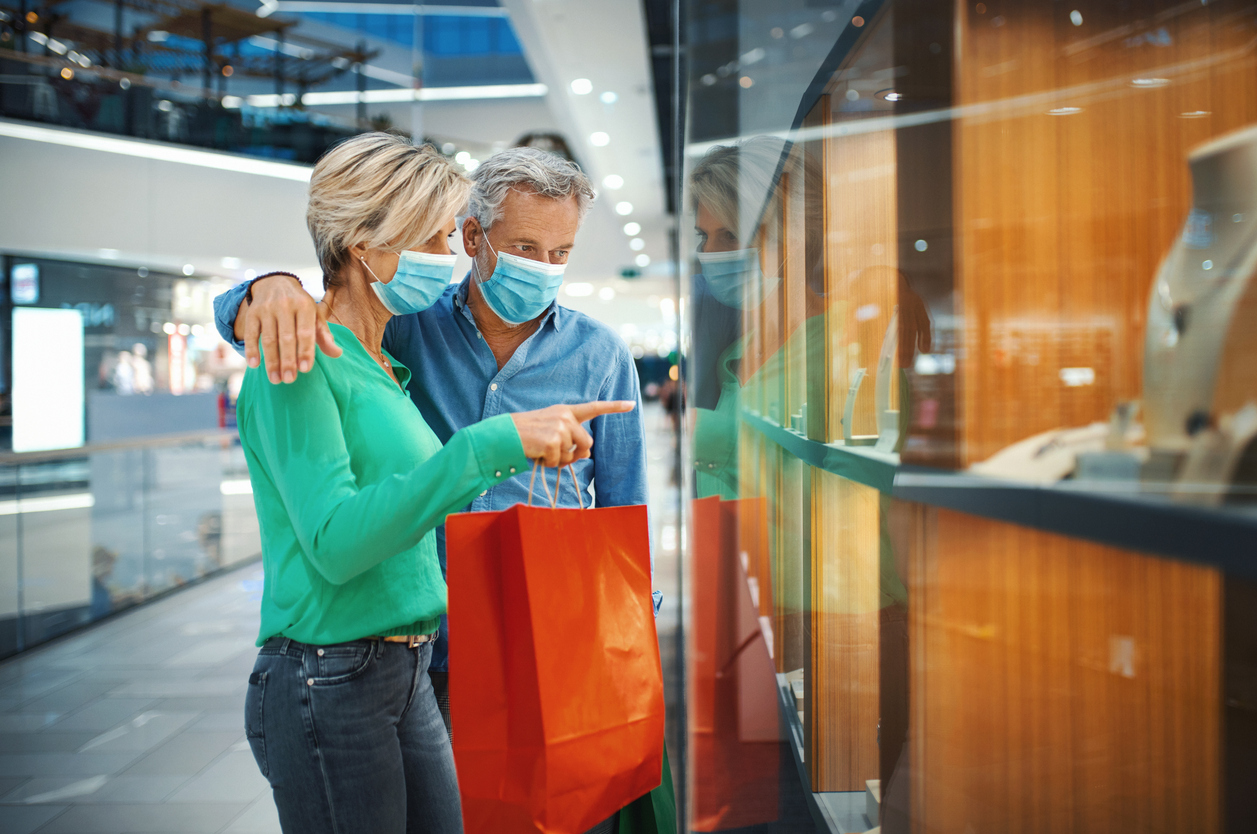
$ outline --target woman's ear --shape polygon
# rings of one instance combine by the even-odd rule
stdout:
[[[364,257],[369,248],[363,243],[356,243],[348,248],[348,252],[350,256],[355,262],[360,262]]]

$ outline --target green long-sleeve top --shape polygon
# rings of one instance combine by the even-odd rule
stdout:
[[[447,604],[446,588],[437,560],[434,529],[482,491],[496,485],[527,465],[521,441],[510,415],[500,415],[457,431],[443,447],[406,393],[367,352],[348,328],[331,324],[344,355],[333,360],[317,352],[313,368],[290,384],[270,384],[262,368],[247,370],[239,397],[237,413],[241,442],[246,455],[261,532],[264,578],[258,646],[275,634],[318,646],[376,635],[432,633]],[[388,357],[403,386],[409,382],[409,369]]]

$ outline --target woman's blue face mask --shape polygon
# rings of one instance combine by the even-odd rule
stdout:
[[[713,296],[724,305],[738,309],[757,307],[770,292],[775,289],[780,280],[779,276],[767,278],[761,272],[758,249],[745,249],[723,252],[697,252],[703,276]]]
[[[363,258],[359,258],[372,276],[376,278],[371,287],[382,304],[394,315],[404,315],[423,311],[432,306],[452,281],[456,258],[454,254],[440,255],[407,250],[400,253],[397,271],[388,283],[381,282]]]
[[[531,320],[542,314],[554,302],[563,280],[566,264],[549,264],[507,253],[496,253],[485,234],[484,241],[497,258],[497,264],[488,279],[482,277],[478,263],[474,262],[477,280],[482,296],[492,311],[508,325],[518,325]]]

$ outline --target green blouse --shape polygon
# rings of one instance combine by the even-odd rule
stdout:
[[[241,442],[247,459],[261,531],[264,577],[258,646],[275,634],[315,645],[343,642],[373,635],[432,633],[447,604],[446,588],[437,560],[434,529],[483,491],[509,478],[528,464],[511,416],[503,414],[457,431],[444,448],[403,389],[378,365],[347,327],[330,324],[344,355],[334,360],[317,351],[314,367],[291,384],[270,384],[262,367],[247,370],[239,397],[237,414]],[[410,371],[388,356],[403,385],[409,383]]]

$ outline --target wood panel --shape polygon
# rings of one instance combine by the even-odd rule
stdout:
[[[922,508],[914,515],[921,531],[905,537],[913,550],[908,559],[910,649],[912,830],[919,832],[1015,831],[1024,832],[1214,832],[1220,830],[1220,680],[1221,581],[1214,570],[1132,553],[943,510]]]
[[[812,546],[810,599],[812,628],[805,703],[808,722],[807,758],[813,791],[863,791],[866,780],[878,778],[879,663],[878,658],[879,610],[880,494],[874,489],[819,470],[812,470]]]
[[[1038,431],[1104,420],[1117,402],[1140,397],[1144,312],[1157,265],[1177,235],[1190,206],[1188,150],[1214,136],[1257,120],[1257,61],[1250,5],[1234,0],[1197,4],[1159,2],[1046,4],[1027,0],[956,4],[955,104],[962,115],[953,124],[956,261],[965,325],[961,359],[961,464],[972,463]],[[1061,377],[1062,368],[1091,368],[1095,382],[1071,387]]]
[[[898,285],[897,254],[895,143],[894,132],[887,130],[832,137],[826,140],[825,167],[828,196],[826,200],[827,326],[830,338],[828,364],[831,376],[829,388],[828,421],[829,440],[840,440],[845,436],[842,423],[847,395],[858,369],[867,373],[856,400],[852,431],[853,435],[877,435],[877,418],[874,407],[874,391],[878,357],[886,331],[897,302]],[[839,123],[843,114],[831,113],[828,124]],[[828,96],[818,106],[837,99],[845,102],[845,96]]]

